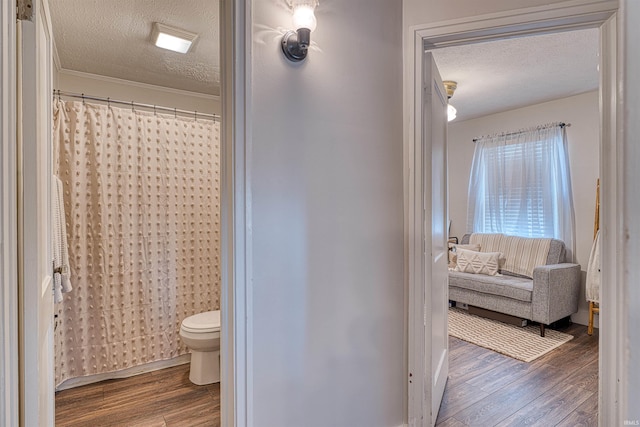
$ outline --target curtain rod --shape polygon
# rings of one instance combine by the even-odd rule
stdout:
[[[546,125],[539,126],[534,128],[522,130],[514,132],[496,134],[495,137],[505,137],[517,135],[528,132],[532,130],[538,130],[545,129],[557,126],[562,128],[571,126],[570,123],[559,122],[561,123],[554,123]],[[472,140],[474,143],[481,139],[486,138],[486,136],[482,136],[484,137],[479,137]]]
[[[206,113],[200,113],[196,111],[191,111],[149,104],[138,103],[132,101],[130,102],[95,96],[73,93],[53,89],[54,100],[56,97],[60,98],[61,96],[75,98],[85,100],[90,100],[102,102],[109,104],[115,104],[127,106],[134,108],[135,107],[143,108],[153,110],[154,112],[161,111],[172,113],[177,117],[178,113],[184,116],[193,116],[196,120],[199,118],[209,119],[215,121],[220,121],[220,116],[218,115]]]

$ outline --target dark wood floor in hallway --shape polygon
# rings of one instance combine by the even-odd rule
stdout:
[[[587,326],[574,324],[559,330],[573,335],[574,339],[528,364],[452,337],[449,338],[450,352],[450,373],[436,425],[443,427],[476,426],[539,426],[543,427],[558,426],[597,426],[598,407],[598,330],[591,336],[587,335]]]
[[[530,363],[521,362],[463,341],[450,337],[450,374],[437,423],[438,426],[545,426],[597,426],[598,380],[598,335],[588,336],[584,325],[572,325],[562,330],[573,335],[574,339],[555,350]],[[220,426],[220,385],[197,386],[188,381],[188,364],[124,379],[107,381],[56,393],[56,426],[89,427],[115,426],[158,427]]]
[[[220,426],[220,384],[201,386],[193,385],[188,379],[189,363],[124,379],[107,381],[62,391],[56,393],[56,426],[75,427],[124,427],[189,427]]]

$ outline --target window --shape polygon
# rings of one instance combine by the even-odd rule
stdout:
[[[566,137],[566,132],[563,124],[556,123],[528,130],[477,139],[469,184],[468,229],[473,232],[500,233],[529,237],[550,237],[563,240],[568,250],[572,250],[574,237],[574,215]]]

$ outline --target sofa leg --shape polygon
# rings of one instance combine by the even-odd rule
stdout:
[[[540,335],[541,337],[545,337],[545,325],[541,323],[540,324]]]

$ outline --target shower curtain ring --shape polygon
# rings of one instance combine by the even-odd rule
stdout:
[[[84,93],[81,94],[82,100],[82,104],[85,105],[86,105],[85,102],[85,98]]]
[[[109,109],[110,107],[110,97],[107,97],[107,105]]]
[[[153,106],[154,116],[157,116],[156,105]]]
[[[135,112],[134,101],[131,101],[132,112]]]
[[[194,118],[196,122],[197,120],[197,111],[194,111]]]
[[[177,119],[177,108],[174,108],[174,118]]]

